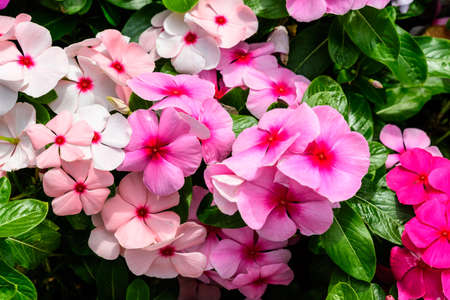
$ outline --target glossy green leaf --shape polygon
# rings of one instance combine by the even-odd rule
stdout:
[[[36,120],[38,123],[45,124],[51,119],[50,115],[46,107],[43,105],[39,103],[31,103],[35,109],[36,111]]]
[[[360,300],[385,300],[385,294],[382,288],[378,284],[364,282],[353,278],[347,274],[343,272],[338,269],[336,269],[332,274],[330,281],[329,288],[330,292],[334,286],[340,282],[343,282],[351,286],[358,296]]]
[[[341,203],[342,208],[335,210],[334,222],[328,231],[321,236],[321,242],[326,252],[336,265],[337,265],[344,271],[355,278],[363,281],[370,282],[375,274],[376,262],[375,250],[372,238],[369,232],[360,216],[356,214],[353,210],[344,203]]]
[[[126,296],[126,300],[149,300],[150,298],[150,290],[147,284],[144,280],[137,278],[139,279],[136,279],[128,286]]]
[[[359,55],[359,50],[348,37],[341,23],[337,17],[331,25],[328,37],[328,50],[331,58],[335,64],[339,69],[345,69],[349,68],[355,64],[358,59]]]
[[[227,92],[220,100],[221,103],[227,105],[234,107],[239,112],[240,112],[245,109],[246,105],[246,101],[248,96],[249,91],[247,90],[243,90],[242,88],[236,87]]]
[[[347,97],[349,104],[348,119],[348,123],[351,129],[360,133],[368,140],[372,140],[374,131],[374,126],[371,108],[369,104],[363,96],[355,93],[347,93]]]
[[[152,0],[105,0],[119,7],[126,9],[134,10],[138,10],[145,6],[146,5],[152,3]]]
[[[0,205],[1,205],[8,202],[10,198],[11,192],[11,185],[9,179],[5,176],[0,178]]]
[[[305,92],[303,97],[303,101],[307,103],[312,107],[320,105],[328,105],[334,108],[346,117],[347,111],[348,102],[346,97],[340,85],[336,82],[330,77],[323,75],[314,79],[309,86]]]
[[[327,296],[326,300],[359,300],[359,298],[355,291],[351,286],[346,283],[340,282],[333,287]]]
[[[251,116],[243,115],[234,115],[232,114],[230,115],[233,121],[233,131],[236,135],[237,136],[244,130],[250,127],[254,126],[258,124],[258,120],[255,118]]]
[[[124,26],[122,30],[122,34],[126,36],[130,37],[132,42],[138,42],[141,34],[147,29],[151,26],[151,20],[154,15],[164,10],[164,7],[158,4],[153,4],[153,3],[144,7],[138,11],[133,14],[128,20]]]
[[[245,227],[246,225],[238,212],[231,216],[223,214],[216,206],[211,206],[213,198],[212,194],[207,194],[203,199],[198,209],[197,214],[198,219],[204,224],[216,227],[225,228],[238,228]]]
[[[173,75],[178,75],[179,73],[177,72],[169,61],[165,62],[167,63],[164,63],[159,71],[159,72],[168,74]]]
[[[77,13],[84,9],[86,5],[88,5],[89,0],[40,0],[40,3],[44,6],[48,7],[48,8],[57,10],[65,14],[69,14],[69,15]]]
[[[13,285],[16,291],[12,299],[17,300],[37,300],[37,293],[35,288],[33,284],[26,276],[7,265],[7,264],[0,259],[0,286],[3,286],[3,283],[7,282],[10,284],[7,286]],[[0,296],[3,294],[0,292]]]
[[[328,41],[329,24],[322,22],[320,22],[305,29],[299,32],[295,38],[291,41],[289,58],[288,63],[288,67],[296,73],[300,74],[312,79],[321,74],[330,66],[332,62],[329,56],[327,43]]]
[[[369,141],[370,157],[370,162],[369,173],[375,171],[380,168],[384,166],[388,155],[389,154],[389,150],[382,144],[378,142],[373,141]]]
[[[17,291],[17,286],[3,278],[0,273],[0,299],[5,300],[9,300],[13,298],[16,295]]]
[[[140,97],[134,93],[132,93],[129,100],[129,107],[131,111],[132,112],[133,112],[139,109],[149,109],[153,104],[153,102],[151,101],[145,100]]]
[[[66,216],[67,221],[71,224],[72,228],[76,230],[85,230],[92,226],[91,218],[83,213],[78,214]]]
[[[96,275],[96,280],[98,295],[98,300],[121,300],[125,299],[126,292],[128,284],[128,269],[126,265],[122,259],[117,259],[113,261],[102,260],[97,270]]]
[[[288,13],[286,9],[286,0],[244,0],[244,3],[252,9],[256,15],[263,18],[272,19],[278,19],[283,18],[288,16]]]
[[[179,192],[180,196],[180,201],[178,205],[174,208],[174,210],[180,217],[182,223],[186,221],[188,217],[189,213],[189,209],[192,198],[192,188],[193,186],[191,177],[187,177],[185,180],[185,184]]]
[[[44,219],[48,211],[48,203],[32,199],[27,199],[25,200],[15,201],[4,204],[0,204],[0,237],[16,236],[29,231],[41,223]]]
[[[34,98],[25,94],[22,94],[22,96],[26,98],[29,102],[43,104],[47,104],[52,102],[57,99],[58,96],[57,95],[55,91],[56,90],[51,90],[51,91],[44,95],[40,97],[36,98]]]
[[[120,11],[114,6],[106,2],[99,1],[100,6],[103,13],[103,14],[110,25],[114,26],[118,26],[120,24],[121,16]]]
[[[197,4],[198,0],[162,0],[162,2],[166,8],[170,10],[175,12],[182,13],[189,11],[191,9]]]
[[[450,78],[450,41],[445,39],[434,38],[427,36],[419,36],[413,38],[419,45],[425,55],[428,67],[428,74],[431,76]]]

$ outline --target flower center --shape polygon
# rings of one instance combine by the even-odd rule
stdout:
[[[95,144],[99,143],[101,139],[101,134],[99,132],[95,131],[94,130],[94,134],[92,139],[92,143]]]
[[[81,77],[77,83],[77,88],[83,93],[93,89],[93,82],[90,78],[86,77]]]
[[[258,257],[259,253],[255,247],[248,247],[246,250],[246,255],[248,259],[254,260]]]
[[[275,90],[278,94],[280,96],[284,96],[289,94],[289,87],[284,83],[279,83],[274,86]]]
[[[141,206],[136,209],[136,214],[138,218],[142,219],[146,219],[149,215],[150,213],[147,207],[145,206]]]
[[[168,88],[167,91],[166,91],[169,96],[179,96],[186,95],[186,92],[184,88],[182,87],[170,87],[172,88]]]
[[[441,232],[441,236],[444,238],[446,238],[450,243],[450,230],[445,230]]]
[[[267,283],[265,279],[261,277],[260,277],[252,283],[254,284],[252,285],[260,286],[262,285],[266,285]]]
[[[220,26],[222,26],[226,24],[227,22],[227,18],[226,20],[225,16],[224,16],[220,15],[222,16],[216,16],[215,19],[215,23]]]
[[[120,74],[121,73],[125,72],[125,68],[124,68],[123,64],[118,61],[115,61],[111,63],[110,67],[114,69],[115,71],[116,69],[116,72]]]
[[[27,55],[22,55],[24,56],[19,56],[19,57],[18,61],[19,65],[23,66],[29,69],[33,67],[35,64],[31,56]]]
[[[416,183],[421,184],[426,184],[428,183],[428,179],[426,174],[420,174],[417,179],[416,182]]]
[[[175,254],[175,250],[173,246],[172,248],[172,246],[170,246],[170,245],[160,249],[160,252],[161,256],[166,257],[170,257],[174,255]]]
[[[84,193],[87,188],[87,187],[83,182],[79,182],[75,184],[74,190],[79,194],[80,194]]]
[[[187,45],[190,45],[196,43],[197,39],[198,38],[196,34],[192,32],[188,32],[184,37],[184,40]]]
[[[58,145],[63,145],[66,141],[65,137],[63,136],[57,136],[55,139],[55,143]]]
[[[243,50],[237,50],[234,54],[235,60],[234,58],[234,62],[238,63],[239,64],[248,64],[251,62],[251,58],[252,58],[250,53],[248,53]]]
[[[306,155],[310,155],[310,158],[314,165],[321,168],[329,168],[333,166],[335,159],[333,152],[329,150],[329,148],[326,144],[322,143],[321,143],[314,142],[310,143],[305,151]]]

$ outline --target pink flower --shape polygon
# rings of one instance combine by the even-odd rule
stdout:
[[[163,73],[145,73],[127,82],[132,91],[142,98],[151,101],[160,101],[153,106],[154,111],[165,107],[178,107],[185,111],[189,111],[190,109],[189,102],[197,101],[201,103],[206,99],[213,98],[214,94],[214,86],[208,81],[189,75],[179,75],[175,76]]]
[[[150,27],[142,33],[139,38],[139,45],[152,57],[154,61],[158,60],[160,58],[156,51],[156,41],[160,33],[163,31],[162,28],[156,28]]]
[[[384,126],[380,133],[380,141],[387,147],[399,153],[397,154],[389,154],[386,163],[386,168],[390,168],[399,162],[400,153],[401,154],[408,150],[414,148],[420,148],[425,150],[434,156],[438,156],[443,157],[439,150],[436,146],[430,146],[430,140],[426,133],[420,129],[412,128],[406,128],[402,135],[401,129],[394,125],[389,124]]]
[[[44,174],[43,181],[44,192],[50,197],[55,197],[52,202],[53,211],[57,215],[72,215],[80,213],[82,208],[87,215],[92,215],[98,213],[102,210],[104,203],[110,192],[108,187],[114,183],[114,179],[111,173],[94,169],[90,160],[70,162],[62,162],[62,168],[53,168]]]
[[[273,43],[265,43],[249,44],[242,42],[232,48],[221,50],[221,58],[217,69],[221,71],[225,85],[228,87],[233,87],[244,86],[245,84],[244,78],[246,78],[248,71],[254,69],[265,73],[272,72],[279,67],[276,58],[271,55],[275,50]]]
[[[293,148],[291,153],[279,161],[278,168],[282,173],[298,182],[299,184],[307,186],[317,191],[322,195],[326,197],[332,202],[342,201],[350,198],[358,191],[361,185],[361,179],[366,174],[370,164],[369,159],[370,154],[368,144],[362,135],[356,132],[352,132],[345,120],[336,110],[328,106],[317,106],[312,109],[317,114],[320,124],[320,134],[313,142],[309,143],[304,151],[299,151]]]
[[[430,199],[441,198],[439,199],[446,198],[445,194],[442,193],[431,186],[429,182],[428,177],[434,169],[445,167],[450,165],[450,163],[446,158],[434,157],[423,149],[415,148],[410,150],[409,150],[400,155],[400,160],[401,166],[397,166],[388,173],[386,178],[387,184],[390,188],[396,192],[398,199],[400,203],[413,205],[420,204]]]
[[[226,159],[223,163],[237,175],[248,180],[252,179],[255,175],[259,167],[275,165],[283,154],[298,140],[295,147],[303,150],[309,142],[313,141],[319,133],[319,125],[317,117],[311,108],[306,104],[302,104],[296,109],[274,109],[264,114],[257,125],[246,129],[238,136],[233,146],[232,157]]]
[[[103,221],[107,230],[113,232],[122,247],[129,249],[134,249],[146,247],[158,242],[164,241],[173,237],[180,223],[180,218],[176,213],[168,211],[162,212],[179,204],[179,195],[176,193],[162,197],[154,194],[146,189],[142,182],[142,174],[138,173],[130,173],[122,179],[117,194],[106,202],[104,208],[101,213]]]
[[[267,110],[269,106],[280,99],[292,108],[296,108],[300,103],[304,93],[311,82],[301,75],[297,75],[288,69],[284,68],[279,68],[267,74],[259,71],[251,70],[248,72],[248,76],[244,78],[245,84],[250,88],[250,92],[247,101],[246,105],[250,112],[258,118],[261,118],[262,116]]]
[[[218,79],[218,75],[217,70],[206,70],[208,71],[203,71],[198,74],[199,78],[207,80],[214,84],[215,88],[215,92],[214,97],[215,99],[220,100],[227,92],[231,90],[232,89],[227,88],[224,83],[222,78]]]
[[[0,0],[0,9],[2,9],[6,8],[9,3],[10,0]]]
[[[179,293],[178,300],[194,300],[192,299],[201,300],[220,300],[221,296],[219,287],[213,285],[205,284],[198,280],[190,278],[185,278],[181,276],[178,276],[179,289]]]
[[[6,16],[0,16],[0,41],[9,40],[15,39],[15,25],[16,25],[22,22],[27,22],[31,21],[31,17],[27,14],[20,14],[14,18]],[[6,3],[8,2],[7,0]]]
[[[238,274],[232,283],[239,287],[239,291],[243,294],[250,299],[260,299],[265,292],[266,289],[269,284],[276,285],[289,285],[294,278],[294,274],[292,270],[286,264],[282,263],[283,264],[275,264],[267,265],[260,267],[250,267],[247,274]]]
[[[105,229],[100,213],[92,216],[92,222],[96,228],[91,231],[88,241],[88,245],[91,250],[100,257],[109,260],[115,260],[119,255],[122,249],[119,243],[113,233]]]
[[[439,168],[438,168],[431,171],[429,176],[428,177],[428,181],[429,183],[433,188],[443,192],[447,195],[447,199],[450,198],[450,185],[449,181],[450,175],[450,166]]]
[[[123,253],[129,268],[134,274],[139,275],[144,274],[151,277],[166,278],[175,278],[178,274],[185,277],[196,278],[203,274],[206,266],[206,257],[202,253],[189,251],[188,249],[204,242],[206,235],[206,231],[203,226],[192,222],[188,222],[181,225],[172,239],[158,243],[152,246],[142,249],[132,250],[128,249]]]
[[[280,53],[288,56],[290,48],[289,43],[289,35],[287,30],[286,27],[281,25],[274,28],[274,29],[267,39],[267,42],[269,42],[273,43],[275,48],[274,52]]]
[[[61,160],[70,162],[86,158],[81,147],[86,147],[91,145],[92,140],[94,133],[90,126],[85,121],[73,122],[73,115],[69,112],[63,111],[48,122],[45,126],[41,124],[35,124],[29,127],[26,131],[30,138],[34,148],[38,150],[49,144],[53,144],[49,148],[43,151],[36,159],[37,167],[42,169],[61,166]]]
[[[193,174],[199,166],[201,161],[201,146],[198,140],[195,136],[189,134],[190,130],[190,126],[183,120],[175,110],[171,108],[163,109],[158,125],[158,119],[155,113],[150,110],[137,110],[127,119],[133,130],[130,143],[125,149],[126,153],[125,159],[121,166],[117,170],[139,172],[144,171],[144,183],[150,191],[158,195],[168,195],[173,193],[180,189],[184,183],[184,178]]]
[[[230,48],[253,35],[257,31],[258,25],[258,21],[254,12],[240,0],[227,1],[215,0],[200,0],[196,7],[190,11],[185,16],[185,20],[193,22],[200,26],[218,41],[218,46],[222,48]]]
[[[247,227],[237,229],[223,229],[224,237],[212,252],[210,256],[211,263],[221,277],[225,279],[230,278],[236,274],[246,272],[247,268],[261,266],[279,263],[287,263],[291,257],[290,251],[282,248],[287,246],[287,241],[275,242],[270,241],[258,236],[254,231]]]
[[[220,58],[220,52],[215,40],[206,32],[200,27],[194,24],[185,24],[183,14],[171,13],[164,21],[164,31],[158,37],[156,42],[157,54],[162,57],[167,58],[171,58],[171,63],[178,72],[183,73],[196,74],[203,70],[210,70],[215,68],[219,62]]]

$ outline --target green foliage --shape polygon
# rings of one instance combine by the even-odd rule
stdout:
[[[145,282],[144,280],[137,278],[139,279],[136,279],[128,286],[126,294],[126,300],[149,300],[150,298],[150,290],[148,286]]]
[[[211,206],[212,201],[213,199],[212,194],[207,194],[203,199],[198,209],[197,214],[198,219],[204,224],[216,227],[225,228],[236,228],[245,227],[246,225],[238,212],[231,216],[223,214],[216,206]]]
[[[153,104],[152,101],[146,100],[143,99],[134,93],[132,93],[129,100],[129,107],[131,111],[132,112],[133,112],[139,109],[149,109],[152,105]]]
[[[189,11],[192,8],[197,4],[198,0],[162,0],[162,2],[166,8],[170,10],[175,12],[182,13]]]
[[[237,136],[243,131],[246,129],[251,127],[257,125],[258,121],[257,119],[251,116],[243,115],[235,115],[231,114],[230,116],[232,117],[233,123],[233,131],[236,135]]]
[[[147,5],[138,11],[133,14],[128,20],[124,26],[122,30],[122,34],[130,37],[132,42],[138,42],[140,35],[147,29],[151,26],[151,21],[152,17],[163,9],[162,5],[152,3],[152,4]]]
[[[341,86],[330,77],[322,75],[318,77],[313,80],[304,94],[303,101],[307,103],[312,107],[320,105],[328,105],[332,107],[346,117],[347,113],[348,102],[346,96],[343,91]]]
[[[0,296],[5,298],[0,298],[6,300],[10,299],[19,300],[37,300],[37,293],[35,288],[33,284],[26,276],[12,268],[5,263],[0,259]]]
[[[146,5],[152,3],[152,0],[105,0],[119,7],[126,9],[134,10],[138,10],[145,6]]]
[[[329,288],[329,292],[338,284],[342,282],[348,284],[355,291],[358,296],[360,300],[385,300],[385,294],[383,290],[379,285],[372,283],[368,283],[363,281],[357,280],[351,277],[340,270],[336,269],[332,274],[330,281]]]
[[[244,0],[244,3],[248,6],[254,11],[256,15],[263,18],[272,19],[278,19],[283,18],[288,16],[286,8],[286,0]]]
[[[374,131],[374,125],[372,113],[371,108],[369,104],[362,95],[354,93],[347,93],[346,95],[349,103],[348,108],[348,122],[351,129],[360,133],[368,140],[372,140]]]
[[[125,299],[127,289],[128,285],[128,269],[123,259],[117,259],[113,261],[102,260],[97,270],[96,275],[96,280],[98,295],[98,300],[121,300]]]
[[[11,194],[11,185],[9,179],[5,176],[0,178],[0,205],[4,204],[4,203],[8,202]]]
[[[329,54],[332,60],[339,69],[347,69],[351,67],[355,64],[359,57],[359,52],[358,48],[354,45],[345,32],[344,28],[338,18],[336,18],[330,27],[330,30],[328,36],[328,48]]]
[[[434,38],[427,36],[417,36],[419,37],[414,37],[414,39],[420,47],[425,55],[428,68],[428,75],[450,79],[450,64],[449,60],[450,54],[450,41],[445,39]]]
[[[346,283],[342,282],[338,283],[332,288],[327,297],[326,300],[359,300],[359,298],[355,291],[351,286]]]

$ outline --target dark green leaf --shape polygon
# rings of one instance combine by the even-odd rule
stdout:
[[[7,286],[14,285],[16,292],[13,298],[15,300],[37,300],[37,293],[35,288],[33,284],[26,276],[12,268],[5,263],[0,259],[0,286],[3,286],[3,283],[7,282],[10,284]],[[2,292],[0,292],[0,295],[2,295]]]
[[[48,111],[44,105],[37,103],[31,103],[35,109],[36,111],[36,120],[38,123],[45,124],[51,119],[50,115]]]
[[[100,264],[97,270],[96,277],[98,296],[98,300],[121,300],[125,299],[126,291],[128,284],[128,269],[126,265],[122,259],[117,259],[113,261],[109,261],[103,260]]]
[[[320,105],[328,105],[334,108],[346,117],[347,111],[347,99],[340,85],[336,82],[330,77],[322,75],[314,79],[311,83],[308,88],[305,92],[303,97],[303,101],[307,103],[312,107]]]
[[[350,208],[345,203],[341,203],[342,208],[335,210],[335,215],[333,224],[327,232],[321,236],[321,241],[324,248],[329,257],[344,271],[355,278],[363,281],[370,282],[375,274],[376,264],[375,248],[371,236],[362,219]]]
[[[56,100],[58,96],[57,95],[55,91],[56,90],[51,90],[51,91],[44,95],[40,97],[36,98],[34,98],[25,94],[22,94],[22,96],[26,98],[29,101],[33,103],[46,104],[50,103],[55,100]]]
[[[288,13],[286,9],[286,0],[244,0],[244,3],[248,6],[254,11],[256,15],[263,18],[274,19],[278,19],[283,18],[288,16]]]
[[[237,136],[243,131],[248,128],[254,126],[258,124],[258,120],[255,118],[251,116],[243,115],[234,115],[232,114],[230,115],[233,121],[233,131],[236,135]]]
[[[414,39],[419,45],[425,55],[428,67],[428,74],[431,76],[450,78],[450,41],[445,39],[434,38],[427,36],[420,36],[418,37],[414,37]]]
[[[130,37],[132,42],[138,42],[140,35],[147,29],[151,26],[151,20],[153,16],[164,9],[164,7],[160,5],[155,3],[156,4],[149,4],[133,14],[128,20],[124,26],[122,30],[122,34],[126,36]]]
[[[372,140],[374,131],[374,125],[373,121],[372,112],[369,104],[362,95],[354,93],[347,93],[347,98],[349,102],[348,122],[351,129],[360,133],[368,140]]]
[[[359,298],[355,291],[351,286],[346,283],[340,282],[333,287],[327,296],[326,300],[359,300]]]
[[[79,12],[88,4],[88,0],[39,0],[42,5],[47,7],[51,9],[56,9],[64,13],[69,15],[74,14]]]
[[[45,10],[39,11],[33,14],[33,21],[47,28],[50,32],[53,40],[58,40],[67,35],[68,35],[74,31],[78,24],[78,19],[74,16],[68,16],[55,13],[51,11]]]
[[[360,300],[385,300],[385,294],[382,288],[376,284],[372,283],[369,283],[357,280],[351,277],[337,268],[333,273],[331,277],[329,287],[330,292],[334,286],[340,282],[346,283],[352,287],[358,296]]]
[[[269,111],[273,109],[280,108],[287,108],[288,106],[285,102],[281,101],[277,101],[273,103],[268,107],[267,111]]]
[[[15,201],[4,204],[0,204],[0,237],[16,236],[29,231],[35,227],[43,221],[48,211],[48,203],[32,199],[27,199],[25,200]]]
[[[336,65],[340,69],[347,69],[355,64],[359,56],[359,50],[352,42],[348,37],[344,30],[345,29],[337,17],[332,24],[329,31],[328,40],[328,50],[331,58]]]
[[[149,109],[152,105],[153,104],[151,101],[145,100],[141,98],[137,95],[133,93],[132,93],[129,100],[129,107],[131,111],[132,112],[133,112],[139,109]]]
[[[119,10],[115,7],[105,2],[99,1],[102,11],[106,19],[110,25],[114,26],[118,26],[120,22],[121,16]]]
[[[3,278],[1,274],[0,275],[0,299],[6,300],[10,300],[11,299],[16,295],[17,291],[17,287],[11,282],[10,282]]]
[[[8,202],[11,194],[11,185],[9,179],[5,176],[0,178],[0,205],[1,205]]]
[[[216,206],[211,206],[212,201],[213,199],[212,194],[207,194],[203,199],[201,203],[197,212],[197,216],[200,221],[204,224],[217,227],[224,228],[238,228],[245,227],[246,225],[238,212],[231,216],[223,214]]]
[[[66,218],[71,225],[75,230],[83,230],[88,229],[91,225],[92,224],[91,221],[90,217],[89,217],[83,213],[79,213],[81,214],[65,216],[67,217]]]
[[[356,79],[357,75],[358,75],[357,71],[353,69],[340,69],[337,75],[336,81],[340,84],[351,82]]]
[[[149,300],[150,298],[150,291],[148,286],[144,280],[137,278],[139,279],[136,279],[128,286],[126,296],[126,300]]]
[[[162,2],[166,8],[170,10],[175,12],[182,13],[189,11],[191,9],[197,4],[198,0],[162,0]]]
[[[146,5],[152,3],[152,0],[105,0],[119,7],[126,9],[134,10],[138,10],[145,6]]]
[[[244,90],[238,87],[236,87],[227,92],[220,100],[221,103],[234,107],[239,112],[240,112],[245,108],[246,102],[248,95],[249,90]]]
[[[182,223],[186,221],[188,217],[189,213],[189,209],[192,198],[192,181],[191,177],[189,177],[185,179],[185,183],[183,187],[180,191],[180,202],[174,209],[174,210],[180,217]]]
[[[160,72],[172,75],[177,75],[179,74],[174,68],[170,62],[167,62],[163,64],[160,70]]]
[[[373,172],[380,168],[384,166],[387,158],[388,153],[389,155],[389,150],[382,144],[378,142],[373,141],[369,141],[370,157],[370,162],[369,173]]]

